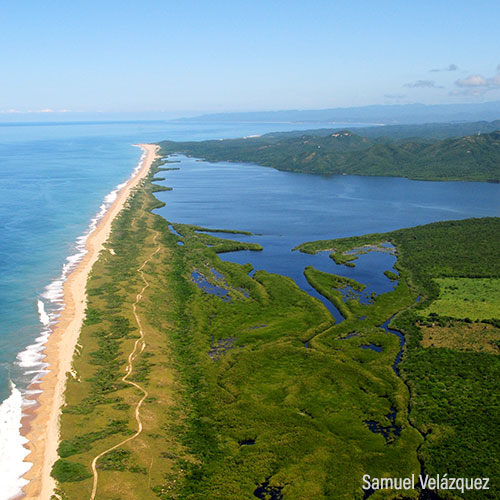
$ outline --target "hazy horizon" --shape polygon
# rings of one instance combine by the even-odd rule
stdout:
[[[386,0],[375,3],[358,0],[343,5],[322,0],[307,5],[297,0],[270,3],[260,0],[247,4],[219,0],[208,4],[191,1],[176,3],[145,0],[139,4],[110,0],[103,9],[101,2],[43,4],[29,0],[12,4],[4,9],[2,34],[4,77],[0,86],[0,117],[29,112],[145,113],[162,111],[180,116],[210,113],[299,109],[307,110],[371,105],[419,103],[432,105],[500,100],[500,55],[489,48],[496,46],[497,20],[500,16],[500,3],[491,0],[474,3],[458,1],[452,5],[426,0],[415,5]]]
[[[352,106],[333,108],[303,109],[287,109],[248,111],[228,111],[223,113],[199,112],[179,112],[175,113],[166,111],[148,112],[59,112],[53,111],[0,113],[0,126],[32,124],[51,124],[133,122],[190,120],[211,121],[250,121],[268,123],[290,123],[305,124],[320,123],[333,126],[337,125],[366,126],[377,125],[487,121],[493,121],[500,118],[500,100],[482,103],[466,103],[426,105],[421,103],[382,105]]]

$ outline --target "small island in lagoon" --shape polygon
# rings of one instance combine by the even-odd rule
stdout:
[[[487,282],[493,293],[481,299],[482,311],[497,311],[500,271],[497,250],[500,218],[487,218],[442,222],[384,233],[299,244],[295,251],[312,254],[327,251],[335,263],[354,269],[368,252],[393,253],[397,259],[393,269],[384,269],[390,290],[379,294],[364,292],[368,284],[308,267],[304,271],[307,282],[341,314],[336,321],[323,302],[301,290],[290,278],[219,259],[219,254],[238,250],[261,251],[261,245],[237,241],[239,229],[218,233],[211,229],[169,221],[151,212],[161,205],[153,192],[166,189],[153,183],[157,174],[167,176],[168,147],[115,222],[113,233],[89,280],[87,316],[74,362],[75,376],[68,380],[61,422],[59,457],[52,470],[59,498],[184,498],[188,499],[253,498],[366,498],[361,477],[404,477],[447,473],[451,476],[490,477],[494,496],[498,470],[492,457],[500,455],[496,434],[499,416],[494,405],[483,405],[498,396],[500,324],[493,314],[463,315],[463,304],[475,301],[471,290]],[[399,491],[371,492],[374,498],[398,498]],[[407,498],[417,498],[421,490],[404,491]],[[486,498],[480,490],[466,498]]]

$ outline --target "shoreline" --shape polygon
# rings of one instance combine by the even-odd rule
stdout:
[[[71,371],[71,367],[74,351],[85,315],[86,303],[86,285],[89,274],[111,232],[111,224],[128,199],[132,189],[136,187],[148,173],[159,148],[156,144],[137,144],[143,151],[142,164],[136,174],[126,182],[125,186],[118,192],[116,198],[86,240],[85,247],[86,253],[76,267],[69,275],[63,285],[64,308],[46,343],[44,363],[48,363],[48,371],[40,380],[36,381],[36,390],[42,391],[29,399],[37,401],[35,405],[23,409],[21,434],[29,440],[25,446],[30,452],[23,461],[33,464],[23,477],[30,482],[23,487],[23,494],[18,498],[49,500],[56,483],[50,474],[52,466],[58,457],[57,450],[59,442],[59,422],[60,412],[64,402],[64,394],[67,374]]]

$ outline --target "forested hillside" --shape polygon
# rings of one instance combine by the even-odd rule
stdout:
[[[164,141],[160,143],[164,153],[181,153],[206,159],[210,161],[232,161],[254,163],[275,168],[281,170],[332,175],[346,174],[355,175],[393,176],[424,180],[456,180],[500,182],[500,131],[495,132],[441,140],[421,139],[398,141],[387,138],[373,138],[363,137],[346,130],[323,136],[311,135],[291,136],[272,134],[260,137],[194,142],[182,142]]]

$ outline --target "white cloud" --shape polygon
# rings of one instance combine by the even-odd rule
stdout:
[[[500,89],[500,64],[497,68],[497,74],[491,77],[487,78],[477,74],[469,76],[463,79],[459,79],[454,82],[456,86],[463,89],[459,91],[457,90],[450,92],[450,95],[457,95],[480,96],[492,90],[496,90]]]
[[[478,74],[470,75],[463,79],[457,79],[454,84],[462,90],[454,90],[450,92],[450,95],[457,96],[472,96],[476,97],[484,95],[487,92],[500,89],[500,64],[497,68],[497,74],[491,77],[486,78]]]
[[[482,87],[487,86],[487,80],[483,77],[480,75],[471,75],[463,79],[460,79],[456,80],[455,84],[459,87]]]

